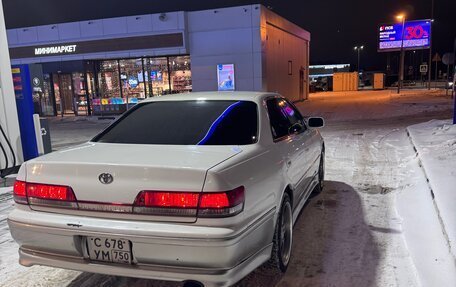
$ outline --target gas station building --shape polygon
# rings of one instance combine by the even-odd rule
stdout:
[[[103,19],[12,29],[7,30],[7,35],[15,85],[32,91],[35,112],[42,116],[85,115],[112,115],[121,113],[144,98],[193,91],[230,90],[279,92],[293,101],[305,100],[308,96],[309,60],[310,33],[278,15],[261,5],[248,5],[236,7],[188,12],[184,11]]]

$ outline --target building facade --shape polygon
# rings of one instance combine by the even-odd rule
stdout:
[[[237,7],[188,12],[184,11],[93,20],[13,29],[7,30],[10,55],[13,65],[31,65],[36,72],[33,76],[34,94],[37,109],[42,116],[49,116],[70,114],[83,115],[104,115],[121,113],[144,98],[193,91],[230,90],[279,92],[293,101],[305,100],[308,94],[310,33],[283,18],[261,5],[248,5]]]

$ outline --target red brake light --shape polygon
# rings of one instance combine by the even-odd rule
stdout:
[[[201,202],[200,207],[203,208],[225,208],[230,206],[229,202],[228,197],[226,193],[212,193],[210,194],[203,194],[201,198]]]
[[[188,208],[197,208],[198,205],[199,195],[198,193],[186,193],[168,192],[144,191],[137,196],[135,202],[135,206],[154,207],[165,207]]]
[[[30,205],[37,205],[53,207],[73,208],[77,209],[78,207],[75,196],[73,191],[70,187],[66,186],[44,184],[28,183],[26,185],[26,190],[28,201]]]
[[[236,215],[242,211],[244,204],[244,187],[240,187],[233,190],[225,192],[207,193],[183,192],[143,191],[139,193],[135,200],[133,208],[133,213],[149,214],[167,216],[187,216],[214,217],[223,217]]]
[[[26,192],[26,183],[22,181],[16,180],[13,189],[13,197],[15,202],[19,204],[28,204]]]
[[[203,209],[208,208],[226,208],[233,207],[241,203],[243,203],[244,199],[244,187],[240,187],[233,190],[227,192],[219,193],[203,193],[201,197],[201,202],[199,207]]]
[[[28,183],[21,181],[16,181],[14,187],[14,199],[16,203],[24,204],[37,205],[56,207],[77,208],[76,198],[73,191],[70,187],[66,186],[43,184],[32,183]]]
[[[26,188],[27,196],[30,198],[37,198],[49,200],[70,201],[77,201],[73,192],[70,187],[64,186],[55,185],[41,184],[27,183]]]
[[[222,217],[233,216],[243,211],[245,198],[245,190],[243,186],[241,186],[233,190],[225,192],[219,193],[202,193],[201,200],[198,211],[198,217]]]
[[[133,213],[148,214],[162,216],[196,216],[199,197],[199,193],[183,192],[173,192],[151,191],[141,191],[138,195],[135,200],[133,207]]]
[[[141,191],[137,196],[133,205],[125,204],[99,204],[87,202],[83,202],[79,205],[71,187],[67,186],[33,183],[29,183],[22,181],[16,181],[14,185],[14,199],[16,203],[23,204],[29,204],[33,206],[44,206],[70,208],[86,210],[92,210],[94,206],[103,206],[103,211],[124,212],[131,212],[141,214],[149,214],[163,216],[222,217],[234,216],[243,211],[245,196],[245,191],[243,186],[237,188],[230,191],[222,192],[179,192],[157,191]]]

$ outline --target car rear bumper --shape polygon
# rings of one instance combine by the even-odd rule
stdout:
[[[125,222],[131,225],[129,229],[121,228],[124,222],[116,221],[109,227],[102,222],[107,219],[88,219],[100,223],[98,229],[86,227],[85,219],[67,215],[38,213],[41,216],[32,216],[37,212],[15,209],[10,215],[8,221],[13,238],[20,244],[20,263],[25,266],[42,265],[74,270],[112,275],[174,281],[196,280],[201,282],[206,286],[229,286],[235,283],[266,261],[270,257],[272,237],[274,228],[273,221],[275,210],[270,211],[243,231],[230,235],[226,228],[204,227],[181,225],[150,223],[147,233],[143,231],[133,232],[140,227],[130,222]],[[89,261],[85,241],[85,236],[95,236],[126,239],[132,241],[133,264],[129,265]],[[172,231],[180,228],[185,229],[184,235],[180,237],[164,235],[164,230]],[[66,222],[79,222],[79,225],[64,227]],[[48,216],[47,221],[42,219],[41,215]],[[160,229],[155,232],[149,228]],[[28,213],[28,219],[23,219]]]
[[[63,256],[30,250],[25,248],[20,248],[19,252],[20,258],[19,260],[20,264],[29,267],[35,265],[40,265],[75,270],[85,272],[107,274],[107,275],[131,277],[171,281],[186,281],[191,280],[203,283],[205,287],[212,286],[230,286],[236,283],[270,258],[272,249],[272,245],[268,245],[233,268],[229,269],[207,268],[181,268],[173,266],[164,266],[143,264],[137,265],[103,264],[95,262],[91,262],[81,257]]]

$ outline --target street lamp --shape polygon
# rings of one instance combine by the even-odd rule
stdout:
[[[405,26],[406,16],[403,14],[396,16],[397,19],[402,21],[401,49],[400,56],[400,62],[398,76],[398,87],[397,92],[399,95],[401,89],[404,75],[404,38]]]
[[[358,67],[357,65],[358,75],[360,72],[360,54],[361,50],[365,49],[364,48],[363,44],[362,46],[356,46],[355,45],[354,50],[357,51],[358,55]]]

